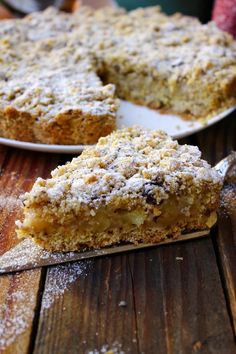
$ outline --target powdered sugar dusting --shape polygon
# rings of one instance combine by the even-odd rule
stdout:
[[[56,253],[48,252],[36,245],[29,239],[25,239],[16,246],[4,254],[0,258],[0,272],[5,270],[7,266],[11,270],[21,269],[27,265],[31,265],[34,266],[46,263],[50,260],[60,261],[61,259],[67,257],[69,258],[76,253],[70,252],[66,254],[60,253]],[[54,301],[60,297],[77,278],[81,275],[86,276],[86,270],[91,262],[87,261],[82,262],[78,262],[60,265],[50,269],[46,282],[45,290],[43,297],[42,308],[45,309],[49,308]]]
[[[125,353],[122,349],[122,348],[121,344],[116,341],[110,346],[107,344],[103,345],[100,349],[96,349],[87,351],[86,354],[125,354]]]
[[[20,243],[3,254],[0,258],[0,274],[14,271],[23,270],[52,265],[78,260],[78,252],[68,252],[64,253],[60,252],[49,252],[45,250],[41,247],[37,245],[30,239],[24,239]],[[87,258],[86,253],[81,253],[79,259]],[[103,251],[99,249],[99,254],[103,254]]]
[[[33,319],[37,293],[33,285],[35,282],[35,272],[31,270],[23,273],[17,273],[13,275],[13,292],[11,288],[5,296],[4,291],[4,286],[0,285],[0,295],[5,297],[4,305],[0,309],[0,350],[3,350],[16,340],[18,336],[27,330]],[[42,301],[42,311],[49,309],[51,305],[63,295],[65,291],[69,289],[70,285],[76,281],[80,275],[87,276],[86,271],[91,262],[87,261],[66,264],[57,266],[50,269],[47,276],[45,288]],[[36,245],[29,239],[23,241],[0,257],[0,269],[6,266],[21,267],[30,262],[37,262],[40,258],[45,259],[49,257],[60,257],[56,254],[53,254],[44,250]],[[4,283],[5,276],[0,280]]]
[[[25,204],[29,211],[32,203],[49,204],[50,211],[55,207],[57,215],[61,214],[59,218],[63,220],[66,213],[72,210],[85,209],[90,205],[96,209],[102,204],[111,203],[113,199],[130,197],[144,199],[145,189],[148,184],[155,195],[157,205],[171,193],[178,192],[180,187],[188,189],[190,181],[201,189],[201,185],[220,186],[221,182],[219,175],[207,162],[201,159],[201,153],[197,147],[185,145],[180,145],[163,132],[147,130],[137,127],[130,128],[117,131],[105,138],[101,138],[96,146],[86,150],[78,158],[74,158],[69,164],[59,167],[52,172],[52,178],[47,180],[39,179],[35,183],[31,192],[25,194]],[[19,225],[19,228],[24,228],[24,223]]]
[[[32,239],[25,239],[16,246],[11,249],[0,257],[0,272],[1,274],[1,268],[5,269],[6,265],[8,267],[12,267],[19,270],[25,265],[29,262],[34,263],[37,259],[39,257],[40,253],[43,253],[42,249],[36,245],[30,240]]]
[[[6,295],[5,295],[3,290],[2,296],[5,296],[5,300],[3,305],[1,305],[0,314],[0,350],[3,350],[17,339],[17,337],[25,331],[32,322],[34,316],[35,298],[35,289],[32,285],[35,279],[35,274],[32,270],[27,272],[27,277],[22,278],[22,274],[18,273],[14,275],[13,286],[13,290],[10,288]],[[3,283],[4,278],[0,279]]]
[[[17,198],[13,196],[0,195],[0,209],[7,208],[9,212],[10,211],[13,210],[21,206],[21,202],[20,202],[19,198]]]
[[[4,212],[4,208],[8,213],[13,212],[18,209],[22,206],[22,203],[18,196],[25,192],[24,191],[23,189],[18,187],[17,185],[17,181],[19,177],[16,172],[12,171],[14,172],[8,173],[7,174],[7,179],[10,183],[10,184],[15,186],[13,190],[9,185],[6,185],[3,190],[3,187],[0,194],[0,210]]]
[[[68,290],[71,284],[75,282],[79,277],[81,275],[85,276],[87,275],[86,271],[90,263],[89,261],[85,262],[79,262],[61,265],[60,265],[49,270],[48,276],[46,282],[45,290],[43,295],[42,306],[42,310],[50,308],[52,304],[62,296],[66,290]]]

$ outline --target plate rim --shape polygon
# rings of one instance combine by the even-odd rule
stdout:
[[[175,139],[180,139],[191,135],[199,132],[213,125],[221,120],[225,118],[229,115],[236,110],[236,106],[234,106],[229,108],[228,108],[224,111],[221,112],[215,116],[206,121],[207,122],[202,123],[202,126],[196,127],[191,133],[189,132],[184,133],[179,135],[179,137]]]
[[[33,151],[52,153],[59,153],[70,154],[81,153],[85,149],[94,145],[67,145],[47,144],[35,143],[0,137],[0,145],[3,145],[16,148]],[[211,118],[205,122],[193,122],[194,123],[200,123],[200,125],[192,129],[185,132],[179,134],[171,135],[173,139],[180,139],[185,137],[196,133],[207,128],[223,119],[233,112],[236,108],[236,105],[221,112],[217,115]],[[180,116],[169,114],[169,115],[174,117],[181,118]],[[141,106],[141,107],[148,108],[148,107]],[[130,103],[132,102],[124,101]],[[188,122],[191,123],[193,121]]]

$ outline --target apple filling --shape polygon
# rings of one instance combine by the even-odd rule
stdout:
[[[97,244],[101,243],[105,245],[122,242],[125,234],[125,241],[135,242],[133,232],[140,233],[145,233],[145,230],[151,230],[157,234],[151,238],[173,233],[182,229],[180,231],[212,227],[216,220],[216,216],[215,212],[210,213],[205,210],[201,200],[195,201],[191,196],[180,198],[173,197],[164,201],[160,206],[147,204],[146,208],[138,206],[137,208],[132,210],[118,209],[112,209],[105,206],[96,211],[91,209],[89,217],[84,215],[76,216],[72,214],[65,217],[62,222],[55,216],[42,217],[39,209],[35,209],[30,211],[22,224],[24,231],[18,230],[18,235],[21,237],[27,235],[37,235],[37,238],[43,242],[47,239],[48,244],[57,244],[60,250],[60,244],[66,249],[65,243],[70,245],[69,250],[77,249],[79,245]],[[71,248],[71,243],[76,246]],[[111,234],[116,236],[111,238]],[[153,240],[147,240],[148,243]],[[202,213],[199,214],[200,209]]]

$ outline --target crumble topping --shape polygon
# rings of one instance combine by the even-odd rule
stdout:
[[[97,75],[94,67],[93,58],[85,48],[80,47],[76,49],[69,45],[65,46],[64,40],[53,41],[49,39],[39,43],[32,47],[32,51],[29,53],[22,50],[17,52],[7,41],[4,47],[13,49],[6,58],[4,50],[0,53],[0,60],[3,56],[2,75],[2,80],[0,80],[0,108],[10,105],[20,111],[25,111],[30,112],[39,119],[43,120],[52,118],[58,114],[66,113],[75,110],[96,115],[115,115],[117,104],[114,98],[114,86],[110,84],[104,87],[101,81]]]
[[[100,138],[97,146],[86,149],[79,157],[75,158],[69,163],[54,170],[51,179],[45,180],[38,178],[31,192],[25,194],[24,201],[26,207],[49,203],[51,209],[55,208],[67,211],[91,208],[96,210],[102,204],[109,204],[127,198],[134,200],[138,198],[150,204],[154,198],[156,204],[169,197],[169,193],[178,195],[178,191],[193,188],[201,190],[210,184],[220,187],[221,179],[217,172],[205,161],[201,159],[201,153],[197,147],[186,145],[180,145],[162,131],[149,131],[137,127],[128,129],[119,130],[104,138]]]
[[[55,95],[54,100],[59,103],[65,101],[65,92],[70,92],[71,102],[75,98],[71,91],[75,91],[78,86],[94,87],[103,86],[96,72],[106,73],[106,67],[112,62],[123,60],[127,61],[123,69],[129,72],[135,67],[141,66],[145,72],[145,67],[149,70],[153,70],[153,76],[157,78],[167,78],[173,90],[176,82],[182,78],[188,83],[199,79],[221,85],[228,79],[235,77],[236,73],[236,45],[231,36],[219,30],[213,22],[203,25],[196,19],[178,14],[170,16],[163,14],[158,6],[135,10],[128,13],[122,9],[105,8],[97,10],[84,6],[73,14],[66,14],[51,7],[43,12],[34,13],[21,20],[11,20],[1,21],[0,32],[3,41],[11,43],[13,47],[5,44],[5,52],[9,54],[7,57],[1,53],[3,63],[2,74],[7,75],[16,68],[19,73],[14,74],[10,87],[20,87],[20,81],[31,90],[29,83],[36,77],[35,83],[30,96],[38,95],[34,87],[42,91],[39,102],[48,102],[47,94],[43,95],[42,85],[52,87],[52,91],[56,91],[58,83],[62,80],[65,87],[61,84],[62,95]],[[4,81],[0,83],[7,97],[9,88]],[[80,58],[77,63],[72,51],[77,51],[79,46]],[[58,44],[51,45],[49,40],[57,40]],[[45,58],[45,49],[50,51]],[[33,68],[35,77],[30,77]],[[76,100],[83,101],[83,95]],[[31,41],[30,52],[27,47]],[[22,63],[19,68],[19,59]]]

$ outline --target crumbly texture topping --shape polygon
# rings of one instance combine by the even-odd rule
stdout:
[[[154,198],[157,205],[163,200],[168,198],[170,194],[182,193],[193,186],[199,193],[210,186],[219,190],[221,179],[215,170],[211,168],[207,162],[201,159],[201,153],[197,147],[186,145],[180,145],[162,131],[150,131],[136,127],[115,132],[105,138],[101,138],[96,146],[85,150],[79,157],[75,158],[69,163],[54,170],[51,179],[45,180],[38,178],[30,193],[26,193],[24,202],[26,207],[48,204],[51,209],[63,209],[64,213],[84,209],[96,209],[105,204],[114,204],[119,206],[121,201],[128,198],[131,202],[139,199],[145,202]]]
[[[51,7],[46,11],[32,14],[23,19],[1,21],[0,32],[2,44],[0,58],[2,63],[0,75],[0,105],[2,109],[9,105],[21,110],[26,110],[40,119],[48,119],[63,110],[76,109],[94,114],[115,114],[118,105],[114,99],[114,86],[103,87],[97,73],[103,77],[109,69],[110,64],[117,61],[123,63],[123,70],[129,74],[138,69],[139,74],[149,75],[151,80],[164,80],[168,83],[170,90],[174,95],[176,84],[183,81],[182,86],[194,84],[201,80],[201,86],[211,84],[209,91],[222,90],[222,97],[229,95],[235,96],[231,83],[236,78],[236,45],[231,36],[218,29],[213,22],[203,26],[195,19],[178,14],[171,16],[167,16],[161,12],[159,7],[154,7],[134,10],[128,13],[121,9],[115,9],[109,8],[97,10],[82,6],[74,15],[59,12]],[[117,65],[117,76],[120,69]],[[219,100],[218,95],[215,101]],[[187,98],[191,100],[191,95]]]
[[[129,60],[130,65],[140,65],[140,58],[142,58],[141,63],[145,71],[145,65],[152,69],[154,75],[160,75],[161,78],[178,81],[178,79],[195,80],[199,77],[203,80],[209,82],[232,77],[236,72],[236,47],[227,36],[222,36],[213,23],[205,27],[199,25],[190,29],[190,31],[185,28],[172,27],[164,26],[157,33],[153,32],[148,32],[132,33],[128,35],[120,42],[115,46],[115,51],[108,54],[114,57],[119,56]],[[194,31],[195,29],[196,33],[190,33]]]
[[[2,63],[0,77],[0,108],[3,109],[7,106],[12,106],[19,111],[25,111],[29,112],[39,120],[51,119],[57,115],[76,111],[93,115],[115,115],[117,108],[117,103],[114,97],[114,85],[103,86],[101,81],[97,75],[95,70],[93,56],[84,48],[80,47],[76,48],[70,44],[66,44],[66,39],[62,37],[59,41],[50,39],[38,42],[33,46],[31,51],[28,53],[26,44],[17,50],[7,41],[3,41],[0,56]]]
[[[77,23],[76,18],[72,15],[67,13],[61,12],[55,8],[51,7],[42,12],[35,12],[27,16],[22,19],[15,19],[5,20],[1,21],[0,32],[1,38],[5,38],[17,46],[24,42],[34,42],[48,38],[56,38],[61,33],[67,33],[73,30]]]

